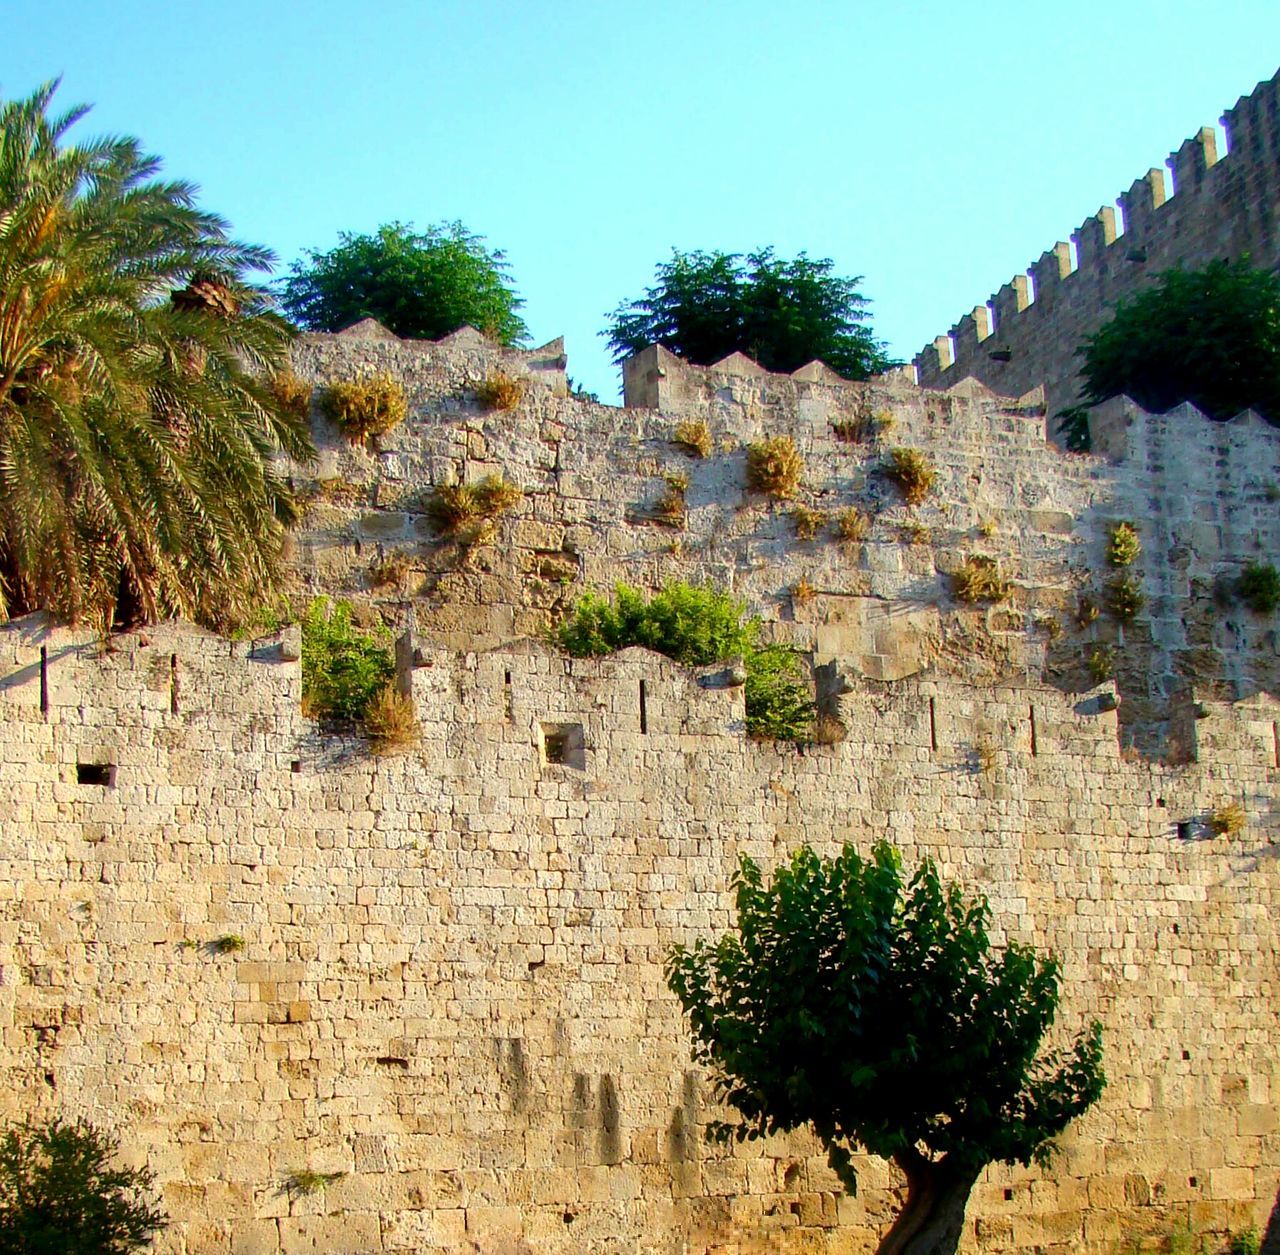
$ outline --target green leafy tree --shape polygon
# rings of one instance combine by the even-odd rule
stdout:
[[[1095,1023],[1066,1050],[1042,1054],[1040,1045],[1055,1016],[1059,993],[1059,965],[1016,943],[993,955],[987,933],[991,913],[984,897],[967,900],[958,885],[942,883],[934,863],[926,859],[905,885],[899,853],[882,841],[865,860],[849,844],[832,860],[803,847],[765,883],[757,865],[744,855],[734,876],[738,929],[716,942],[674,947],[668,958],[668,982],[691,1020],[695,1060],[709,1069],[718,1092],[742,1117],[738,1123],[711,1125],[714,1138],[743,1140],[807,1125],[820,1137],[834,1170],[851,1193],[857,1187],[851,1156],[859,1149],[893,1160],[907,1178],[908,1194],[903,1210],[880,1244],[879,1255],[951,1255],[960,1239],[970,1189],[988,1162],[1045,1162],[1054,1137],[1098,1098],[1103,1088],[1100,1027]]]
[[[836,276],[830,259],[812,260],[803,252],[791,260],[775,257],[772,247],[745,255],[698,251],[684,253],[674,250],[671,261],[658,264],[655,284],[638,300],[623,302],[614,312],[606,334],[617,362],[656,342],[694,363],[708,365],[737,350],[748,355],[769,370],[790,372],[818,358],[847,379],[864,379],[893,365],[866,324],[868,303],[857,288],[862,279]]]
[[[111,1166],[119,1147],[118,1140],[84,1121],[66,1122],[55,1120],[46,1124],[30,1122],[9,1128],[0,1141],[0,1249],[11,1255],[125,1255],[149,1244],[150,1237],[167,1223],[165,1215],[146,1199],[154,1183],[146,1169],[130,1169]]]
[[[524,304],[512,289],[503,251],[487,249],[483,237],[469,232],[458,222],[435,225],[420,233],[399,222],[381,226],[373,235],[340,232],[338,245],[329,251],[308,250],[304,261],[294,262],[281,290],[283,306],[300,325],[313,330],[336,332],[368,316],[376,319],[399,337],[435,340],[470,324],[504,345],[516,345],[527,340],[527,328],[517,312]]]
[[[612,598],[589,592],[582,596],[557,634],[560,645],[574,656],[597,656],[639,644],[689,666],[705,666],[742,656],[746,672],[744,693],[748,734],[767,739],[805,740],[811,728],[814,710],[796,652],[786,646],[760,644],[760,619],[746,616],[745,605],[725,592],[674,581],[647,600],[640,591],[619,583]]]
[[[101,624],[182,614],[218,627],[247,612],[275,589],[280,543],[295,510],[277,455],[308,456],[305,421],[284,411],[269,387],[269,374],[285,362],[291,333],[245,276],[270,266],[270,253],[229,239],[224,221],[195,207],[195,186],[155,179],[159,163],[126,137],[67,143],[67,132],[88,111],[82,106],[55,117],[48,112],[56,84],[47,84],[24,101],[0,101],[0,617],[45,608],[68,620],[87,618]]]
[[[1280,426],[1280,273],[1254,267],[1244,258],[1233,261],[1217,260],[1198,270],[1170,270],[1161,275],[1157,284],[1117,304],[1111,320],[1081,345],[1083,393],[1089,405],[1124,393],[1150,412],[1162,412],[1188,400],[1213,419],[1226,420],[1251,407],[1270,422]],[[1073,448],[1087,448],[1087,409],[1074,408],[1060,414],[1060,430]]]

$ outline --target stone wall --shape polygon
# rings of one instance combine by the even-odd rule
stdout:
[[[854,683],[840,699],[848,740],[801,751],[746,740],[740,690],[635,649],[604,661],[569,661],[534,644],[460,654],[417,641],[408,682],[424,732],[420,746],[399,758],[372,759],[359,739],[326,736],[300,714],[296,634],[235,645],[180,626],[98,642],[29,619],[0,634],[0,1071],[3,1114],[81,1114],[121,1130],[129,1160],[152,1166],[174,1223],[158,1245],[163,1252],[775,1252],[866,1251],[895,1211],[898,1185],[882,1162],[862,1162],[859,1196],[844,1198],[813,1143],[803,1136],[721,1151],[702,1138],[712,1105],[661,970],[666,948],[729,926],[728,876],[741,850],[771,865],[805,839],[824,849],[886,837],[990,894],[998,935],[1052,948],[1064,962],[1063,1032],[1103,1019],[1109,1084],[1101,1104],[1071,1130],[1050,1170],[993,1168],[981,1179],[968,1214],[967,1251],[1096,1250],[1188,1222],[1206,1233],[1266,1224],[1280,1164],[1277,1044],[1277,703],[1200,704],[1191,763],[1171,768],[1123,757],[1109,703],[1034,686],[972,688],[946,678]],[[1250,826],[1236,839],[1209,837],[1205,816],[1230,800],[1244,804]],[[324,1178],[310,1194],[295,1187],[300,1172]]]
[[[1162,170],[1152,169],[1119,198],[1122,222],[1113,207],[1104,207],[1070,235],[1075,247],[1059,241],[1024,273],[1017,276],[921,352],[915,361],[921,385],[944,388],[971,376],[1000,393],[1017,395],[1044,384],[1050,416],[1078,399],[1076,348],[1107,319],[1110,306],[1151,283],[1160,272],[1179,266],[1196,267],[1215,259],[1249,256],[1255,265],[1280,267],[1280,78],[1279,74],[1242,99],[1222,117],[1229,151],[1219,156],[1213,130],[1205,128],[1183,143],[1167,161],[1172,173],[1172,195],[1167,195]]]
[[[315,409],[319,462],[294,473],[311,506],[292,553],[295,593],[351,596],[360,615],[405,633],[397,658],[423,734],[407,754],[375,759],[361,737],[330,734],[301,714],[298,629],[235,643],[172,624],[102,642],[31,619],[0,633],[0,1115],[78,1113],[122,1130],[129,1158],[153,1167],[174,1223],[159,1245],[173,1255],[400,1252],[836,1255],[868,1249],[894,1214],[900,1185],[882,1162],[864,1162],[859,1196],[846,1199],[807,1137],[721,1151],[702,1138],[713,1106],[661,970],[667,947],[729,926],[728,878],[742,850],[771,865],[807,839],[826,851],[884,836],[990,895],[999,935],[1054,949],[1064,962],[1063,1033],[1098,1015],[1106,1027],[1108,1090],[1048,1171],[992,1168],[976,1189],[964,1245],[973,1252],[1094,1250],[1184,1223],[1215,1234],[1266,1223],[1280,1167],[1276,1025],[1280,742],[1274,619],[1243,611],[1230,592],[1243,562],[1276,553],[1277,433],[1251,416],[1212,425],[1190,411],[1152,418],[1121,399],[1093,412],[1096,457],[1070,457],[1045,443],[1040,399],[1004,400],[973,384],[929,394],[898,376],[849,385],[817,366],[779,377],[737,357],[704,370],[652,349],[629,364],[629,409],[568,397],[559,343],[528,353],[498,349],[466,330],[442,344],[403,343],[367,325],[353,335],[304,337],[294,365],[319,391],[331,378],[385,370],[405,387],[409,416],[373,450],[347,444]],[[693,674],[643,651],[573,662],[534,640],[583,589],[625,579],[650,589],[675,576],[729,586],[813,661],[821,697],[849,733],[836,745],[767,745],[745,738],[742,691],[723,668]],[[1145,607],[1134,623],[1077,622],[1080,597],[1105,589],[1107,532],[1121,518],[1139,527]],[[524,498],[488,535],[442,536],[427,507],[439,486],[496,474],[522,485]],[[794,438],[806,468],[796,502],[776,502],[745,489],[745,444],[776,434]],[[949,576],[970,553],[996,558],[1013,594],[994,606],[958,603]],[[921,449],[938,474],[926,501],[910,508],[882,471],[892,446]],[[528,382],[513,411],[484,412],[476,386],[500,371]],[[1095,687],[1082,661],[1099,644],[1115,647],[1119,682]],[[1231,802],[1245,807],[1246,832],[1214,839],[1207,818]],[[706,423],[710,454],[691,457],[674,442],[682,423]],[[684,515],[659,523],[653,502],[685,474]],[[866,536],[841,542],[834,521],[849,507],[865,512]],[[796,536],[796,505],[822,514],[814,540]]]
[[[1279,553],[1280,433],[1249,415],[1222,426],[1185,410],[1153,418],[1118,400],[1096,414],[1098,457],[1069,456],[1044,440],[1041,397],[999,398],[971,382],[945,395],[917,388],[900,372],[862,384],[848,383],[817,363],[791,375],[769,374],[741,354],[701,369],[655,347],[626,365],[628,409],[603,406],[564,395],[563,375],[539,376],[544,350],[524,358],[474,338],[441,345],[311,335],[295,351],[297,371],[320,388],[333,377],[377,369],[403,382],[410,416],[373,451],[348,444],[316,413],[320,461],[298,480],[314,496],[293,556],[301,593],[337,592],[400,628],[410,623],[439,643],[466,650],[544,632],[583,590],[626,581],[649,589],[675,578],[718,584],[742,596],[775,635],[874,679],[895,680],[929,669],[976,683],[1026,676],[1073,691],[1093,686],[1088,660],[1096,649],[1110,650],[1120,684],[1125,739],[1148,751],[1185,750],[1170,715],[1197,682],[1227,699],[1280,689],[1275,617],[1248,613],[1230,593],[1244,564]],[[498,475],[523,487],[524,499],[481,545],[441,534],[427,511],[438,486]],[[1122,519],[1136,523],[1145,549],[1133,572],[1147,599],[1136,620],[1122,627],[1105,615],[1080,625],[1081,599],[1106,602],[1108,531]],[[747,491],[746,446],[772,436],[791,436],[805,462],[801,486],[792,502]],[[952,595],[952,574],[970,557],[992,557],[1012,587],[1010,599],[996,605],[965,605]],[[887,453],[895,446],[919,449],[937,473],[925,502],[912,508],[882,472]],[[513,411],[485,412],[474,397],[477,384],[500,371],[528,379],[526,395]],[[710,455],[693,457],[675,443],[682,423],[705,423]],[[865,515],[865,537],[841,542],[837,520],[851,508]],[[684,476],[684,511],[662,520],[654,507]],[[800,540],[793,513],[798,505],[818,513],[817,536]]]

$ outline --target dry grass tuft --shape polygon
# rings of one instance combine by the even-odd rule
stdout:
[[[1217,808],[1208,815],[1207,826],[1214,836],[1236,837],[1242,834],[1247,826],[1247,812],[1239,802],[1231,802]]]
[[[447,535],[459,535],[467,525],[484,520],[491,520],[514,509],[523,498],[523,489],[497,475],[491,475],[475,483],[440,485],[426,504],[426,512],[440,532]]]
[[[386,684],[370,702],[364,713],[364,728],[369,739],[371,752],[379,756],[402,751],[417,743],[420,735],[420,727],[416,718],[411,698],[401,693],[391,684]]]
[[[967,603],[989,602],[994,603],[1003,601],[1008,597],[1011,589],[1010,582],[1001,578],[997,562],[989,557],[971,554],[951,577],[953,595],[957,600]]]
[[[811,541],[815,539],[823,528],[827,517],[824,512],[799,505],[791,509],[790,516],[797,539],[804,541]]]
[[[1108,564],[1115,568],[1129,566],[1140,556],[1142,548],[1141,541],[1133,524],[1128,522],[1118,522],[1110,528],[1106,556]]]
[[[403,421],[407,411],[407,401],[403,390],[389,375],[379,374],[348,380],[336,381],[328,386],[321,395],[320,406],[326,416],[338,426],[344,436],[353,443],[368,447]]]
[[[515,409],[524,397],[527,384],[525,380],[514,378],[502,372],[496,372],[475,386],[475,394],[482,407],[489,411],[509,411]]]
[[[309,414],[312,391],[311,385],[303,381],[291,370],[286,368],[272,375],[269,382],[270,392],[280,409],[285,413],[304,420]]]
[[[893,416],[886,411],[882,410],[874,413],[863,411],[848,419],[832,421],[832,433],[838,441],[849,443],[867,443],[878,439],[892,429],[894,422]]]
[[[837,530],[841,541],[852,543],[862,542],[870,532],[871,521],[868,515],[856,507],[850,506],[839,514],[837,521]]]
[[[896,447],[890,450],[883,464],[883,473],[899,488],[908,504],[919,505],[927,498],[936,479],[936,472],[924,454],[916,448]]]
[[[794,605],[805,605],[813,601],[818,596],[818,590],[805,575],[790,589],[791,599]]]
[[[820,713],[815,720],[812,739],[814,743],[822,745],[832,745],[844,741],[848,735],[848,727],[836,716],[829,713]]]
[[[371,563],[369,570],[369,580],[372,588],[399,587],[412,568],[412,562],[408,554],[400,550],[396,550]]]
[[[706,458],[712,453],[713,441],[708,425],[703,421],[690,420],[678,423],[671,442],[685,453],[700,458]]]
[[[684,528],[687,517],[687,494],[689,483],[688,476],[681,473],[675,473],[664,476],[666,487],[663,493],[654,504],[651,511],[653,520],[663,526],[675,528]]]
[[[747,480],[749,489],[782,499],[790,499],[796,495],[803,469],[803,459],[790,436],[778,436],[747,445]]]

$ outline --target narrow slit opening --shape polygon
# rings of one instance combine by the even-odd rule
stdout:
[[[175,715],[179,713],[179,663],[178,656],[175,652],[170,659],[170,712]]]
[[[49,709],[48,660],[47,647],[41,645],[40,654],[40,708],[42,715],[47,717]]]
[[[110,787],[114,786],[115,768],[113,764],[105,763],[77,763],[77,784],[104,787]]]
[[[1030,736],[1030,752],[1033,757],[1038,756],[1038,740],[1035,709],[1033,704],[1029,708]]]
[[[935,698],[931,696],[928,702],[930,737],[931,752],[937,753],[938,745],[936,719]]]
[[[647,720],[647,692],[645,679],[640,679],[639,684],[639,725],[641,734],[647,734],[648,729]]]
[[[1280,770],[1280,722],[1273,722],[1273,765]]]

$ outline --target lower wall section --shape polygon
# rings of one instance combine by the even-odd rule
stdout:
[[[886,836],[990,894],[998,929],[1058,952],[1064,969],[1063,1032],[1098,1014],[1106,1025],[1107,1094],[1070,1133],[1050,1171],[991,1168],[969,1206],[967,1250],[1108,1250],[1128,1235],[1190,1223],[1214,1233],[1268,1223],[1280,1165],[1275,703],[1200,708],[1199,761],[1175,769],[1121,758],[1105,694],[1078,703],[1045,689],[976,689],[925,681],[854,690],[840,699],[848,740],[802,751],[749,743],[741,734],[741,691],[634,650],[602,663],[572,663],[534,647],[480,655],[419,654],[411,682],[424,740],[411,754],[374,761],[357,740],[321,736],[298,712],[297,654],[288,641],[233,645],[178,628],[124,639],[105,657],[89,643],[27,623],[0,639],[0,1108],[7,1114],[81,1114],[121,1130],[129,1158],[154,1168],[174,1223],[158,1244],[166,1252],[790,1252],[831,1254],[869,1249],[896,1209],[898,1184],[883,1162],[866,1160],[857,1198],[842,1197],[814,1142],[802,1137],[722,1151],[703,1140],[712,1101],[661,971],[667,946],[729,927],[728,877],[740,850],[772,864],[804,839],[824,848]],[[1240,838],[1209,838],[1204,817],[1232,800],[1245,806],[1250,825]]]

